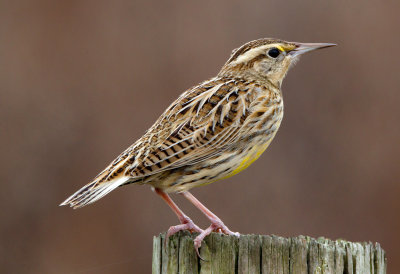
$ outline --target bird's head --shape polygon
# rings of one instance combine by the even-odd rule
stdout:
[[[238,48],[233,51],[229,59],[220,71],[219,76],[236,77],[252,80],[264,81],[268,81],[274,85],[279,86],[281,85],[282,81],[290,67],[293,64],[297,61],[300,55],[313,50],[333,46],[336,44],[324,43],[306,43],[288,42],[276,39],[264,38],[249,42]]]

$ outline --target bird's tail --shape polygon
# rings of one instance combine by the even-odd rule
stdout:
[[[71,196],[62,203],[61,202],[60,206],[69,205],[75,209],[85,206],[98,200],[113,190],[127,182],[130,177],[122,176],[114,179],[109,180],[102,182],[97,181],[99,180],[94,180],[94,181],[84,186]]]

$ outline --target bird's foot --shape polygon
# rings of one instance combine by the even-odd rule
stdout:
[[[238,237],[240,236],[240,233],[236,232],[232,232],[219,218],[213,218],[211,221],[211,225],[209,226],[213,228],[213,230],[211,231],[215,232],[224,233],[222,234],[230,235]]]
[[[168,229],[165,239],[166,240],[171,236],[176,233],[183,230],[187,230],[192,233],[196,232],[201,233],[204,231],[196,225],[189,217],[185,216],[181,218],[181,223],[180,225],[172,226]]]
[[[211,221],[211,225],[206,229],[201,232],[194,240],[194,245],[197,255],[201,258],[199,253],[199,249],[204,238],[213,232],[217,232],[222,233],[228,235],[232,235],[238,237],[240,236],[240,233],[236,232],[232,232],[219,218],[212,218]]]

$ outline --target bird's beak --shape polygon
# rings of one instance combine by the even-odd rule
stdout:
[[[330,43],[299,43],[295,42],[295,49],[291,50],[288,54],[294,57],[297,56],[304,54],[304,53],[318,49],[329,47],[336,46],[336,44]]]

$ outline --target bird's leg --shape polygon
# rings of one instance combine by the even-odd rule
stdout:
[[[186,191],[181,193],[186,199],[187,199],[195,206],[211,221],[211,225],[205,230],[203,231],[195,238],[194,243],[196,250],[201,246],[201,243],[205,237],[214,231],[217,232],[221,232],[225,234],[232,235],[239,237],[240,233],[229,230],[227,226],[223,223],[219,217],[218,217],[207,208],[196,198],[190,193]]]
[[[180,225],[172,226],[168,229],[165,239],[167,239],[172,235],[182,230],[187,230],[191,232],[196,232],[203,233],[203,230],[198,227],[189,217],[185,215],[182,211],[174,202],[169,196],[169,195],[160,189],[156,188],[155,187],[155,192],[167,203],[177,216],[181,223]]]

